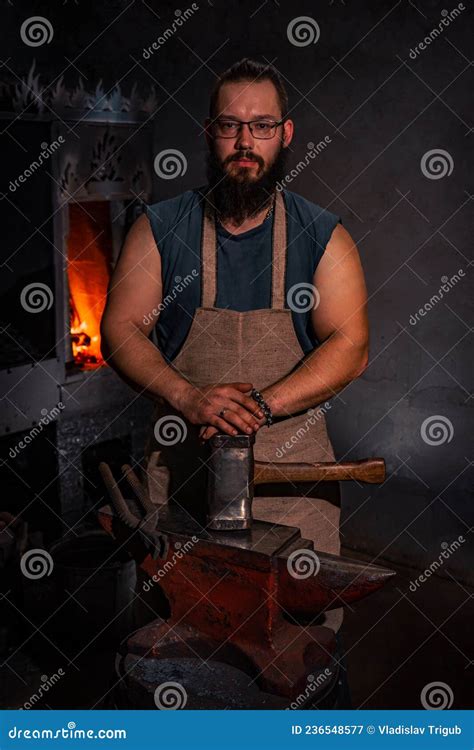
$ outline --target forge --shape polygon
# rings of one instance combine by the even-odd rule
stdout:
[[[2,151],[2,163],[15,188],[13,198],[17,211],[29,221],[11,222],[11,204],[3,201],[4,249],[3,260],[9,269],[1,278],[1,319],[0,391],[4,394],[0,441],[6,455],[47,417],[48,425],[41,431],[47,438],[34,441],[37,464],[48,468],[45,485],[56,484],[51,499],[53,536],[85,516],[100,498],[97,466],[100,460],[114,461],[113,455],[122,457],[118,462],[141,457],[150,406],[145,399],[131,399],[129,390],[104,363],[100,351],[100,325],[109,279],[129,228],[151,200],[153,184],[153,136],[146,109],[150,103],[135,93],[133,99],[116,94],[113,108],[71,89],[60,83],[56,98],[47,109],[31,107],[25,114],[15,111],[15,102],[11,101],[11,110],[0,113],[15,142],[36,144],[49,154],[48,162],[18,182],[18,153],[10,147]],[[7,469],[5,479],[9,484],[9,510],[15,514],[33,502],[34,494]],[[16,457],[11,468],[40,490],[23,453]],[[140,138],[132,137],[139,127]]]

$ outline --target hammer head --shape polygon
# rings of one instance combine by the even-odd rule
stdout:
[[[210,445],[210,456],[208,464],[207,497],[207,525],[210,529],[223,531],[232,530],[245,530],[250,528],[252,523],[252,506],[254,490],[253,486],[254,466],[253,446],[255,441],[255,434],[248,435],[240,434],[233,436],[217,432],[209,441]]]

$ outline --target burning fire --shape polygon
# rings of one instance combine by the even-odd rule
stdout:
[[[81,204],[73,203],[69,205],[70,232],[68,238],[68,276],[70,299],[70,326],[72,349],[75,364],[83,368],[94,368],[104,364],[100,349],[100,322],[105,304],[107,290],[111,269],[112,239],[110,221],[110,206],[105,200]]]

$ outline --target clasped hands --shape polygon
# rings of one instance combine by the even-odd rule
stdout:
[[[191,384],[187,384],[180,399],[180,410],[191,423],[201,425],[199,437],[202,443],[219,431],[231,435],[256,433],[266,422],[264,414],[257,403],[250,395],[253,385],[249,383],[234,382],[233,383],[210,385],[203,387],[197,387]]]

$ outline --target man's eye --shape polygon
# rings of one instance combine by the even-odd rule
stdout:
[[[274,123],[270,122],[266,122],[258,121],[256,125],[257,129],[264,131],[265,131],[272,128]]]
[[[225,122],[221,122],[221,127],[223,127],[225,129],[233,129],[238,126],[236,122],[230,121],[223,121]]]

